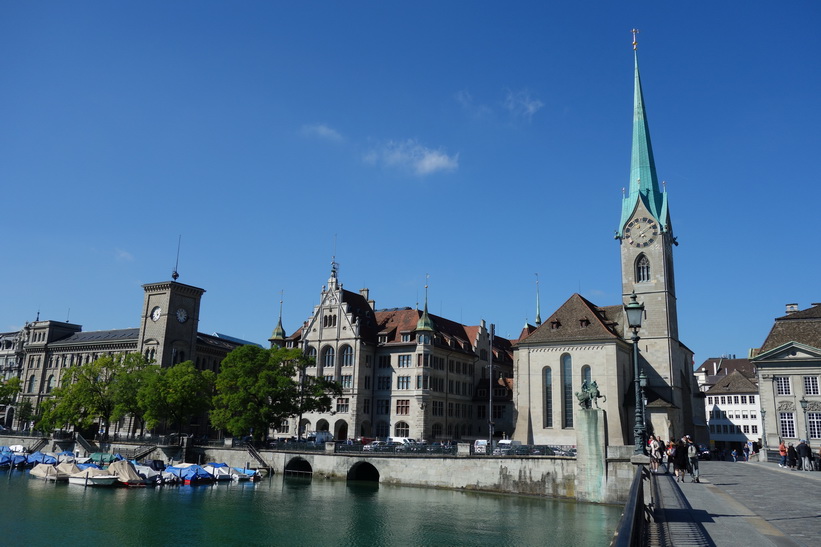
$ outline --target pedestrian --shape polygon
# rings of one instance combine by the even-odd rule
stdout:
[[[797,456],[801,459],[801,466],[802,470],[807,471],[811,471],[812,469],[811,458],[812,460],[812,453],[810,448],[804,439],[801,439],[796,449]]]
[[[690,472],[692,478],[692,482],[699,483],[699,473],[698,452],[694,443],[689,435],[684,438],[686,438]]]
[[[674,459],[676,478],[678,482],[684,482],[684,477],[687,472],[688,466],[688,460],[687,447],[684,441],[684,437],[674,446]]]
[[[652,473],[658,473],[659,466],[661,461],[661,444],[659,440],[654,436],[656,435],[651,435],[649,445],[650,445],[651,469]]]
[[[787,447],[782,439],[779,445],[779,452],[780,458],[779,467],[783,468],[787,468]]]
[[[750,461],[749,460],[750,449],[748,444],[745,444],[743,448],[744,460],[746,462]]]
[[[791,470],[795,470],[798,458],[796,450],[792,443],[789,443],[787,451],[788,453],[788,466]]]
[[[738,457],[738,453],[736,449],[734,448],[731,453],[732,460],[734,463],[737,462]]]
[[[676,447],[672,440],[670,440],[667,445],[666,452],[668,467],[669,472],[674,475],[676,474],[675,455],[676,451]]]

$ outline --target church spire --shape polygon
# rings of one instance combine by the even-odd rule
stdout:
[[[433,321],[430,317],[428,313],[428,285],[426,282],[425,289],[425,301],[424,310],[422,315],[418,321],[416,327],[416,331],[428,331],[432,332],[435,331],[435,326]],[[426,274],[426,280],[430,276]]]
[[[281,291],[281,295],[279,313],[279,318],[278,323],[273,332],[271,338],[269,338],[269,342],[271,342],[271,347],[284,347],[285,337],[285,333],[284,329],[282,325],[282,309],[283,301],[282,296],[284,291]]]
[[[536,273],[536,308],[535,327],[539,327],[542,323],[540,315],[540,305],[539,284],[539,280],[538,273]]]
[[[638,63],[636,35],[639,31],[633,28],[634,70],[634,106],[632,147],[629,190],[623,200],[621,220],[617,236],[621,237],[625,226],[634,212],[637,204],[641,200],[649,212],[661,225],[664,231],[668,230],[666,192],[660,192],[650,137],[649,126],[646,115]]]

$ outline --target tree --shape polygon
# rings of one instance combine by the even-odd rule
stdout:
[[[137,394],[137,400],[144,413],[146,426],[152,428],[161,422],[175,424],[179,433],[184,423],[192,417],[204,413],[210,409],[214,383],[214,373],[208,370],[199,371],[191,361],[186,361],[169,368],[160,369],[158,373],[148,376]]]
[[[138,392],[151,378],[159,373],[160,368],[151,364],[144,356],[138,353],[133,353],[125,356],[122,361],[120,371],[113,377],[112,392],[115,402],[112,417],[113,422],[127,416],[133,416],[132,433],[136,433],[137,426],[144,423],[143,410],[138,401]]]
[[[338,383],[304,374],[305,368],[311,362],[299,349],[263,348],[247,345],[232,351],[223,361],[216,379],[216,393],[211,414],[211,422],[214,427],[226,430],[235,436],[251,434],[256,440],[263,440],[269,429],[278,427],[283,420],[305,412],[330,410],[333,398],[341,394],[341,387]]]
[[[12,378],[5,381],[0,380],[0,406],[7,405],[13,402],[21,390],[22,384],[21,380],[18,378]]]
[[[52,391],[51,397],[41,404],[41,414],[38,420],[38,428],[47,431],[62,427],[88,428],[99,417],[102,422],[102,429],[107,433],[119,404],[130,405],[122,400],[124,396],[122,386],[129,384],[128,375],[137,374],[147,366],[143,357],[138,354],[119,354],[112,356],[103,356],[89,363],[69,368],[61,380],[61,385]]]

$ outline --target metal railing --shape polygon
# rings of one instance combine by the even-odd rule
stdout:
[[[653,504],[652,497],[649,504],[645,503],[645,486],[649,487],[649,492],[654,493],[653,486],[654,477],[645,465],[638,465],[636,471],[621,518],[609,547],[642,547],[645,543],[647,525]]]

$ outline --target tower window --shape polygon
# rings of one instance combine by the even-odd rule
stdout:
[[[646,256],[643,254],[639,256],[639,257],[636,263],[636,283],[649,282],[650,280],[650,263]]]

